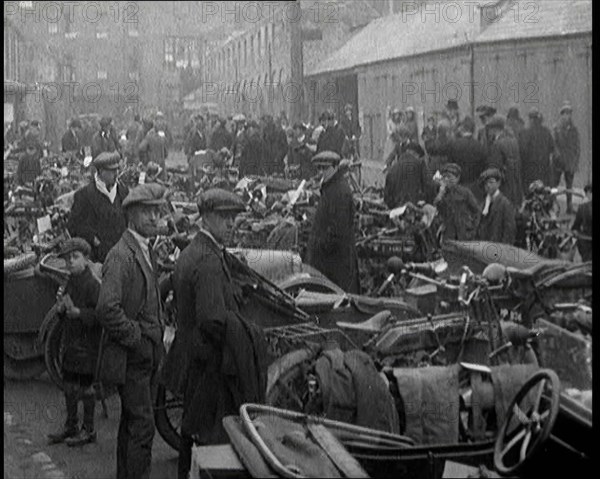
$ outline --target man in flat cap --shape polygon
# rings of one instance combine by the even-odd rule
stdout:
[[[554,127],[554,139],[556,150],[553,161],[553,182],[552,186],[558,186],[563,175],[565,179],[566,189],[572,189],[574,176],[578,168],[581,150],[580,147],[580,137],[577,127],[573,124],[572,117],[572,106],[566,101],[560,109],[560,117],[557,123]],[[572,201],[572,195],[567,193],[567,213],[573,214]]]
[[[320,134],[317,144],[317,153],[325,151],[333,151],[342,157],[346,157],[349,149],[346,135],[344,131],[336,120],[334,112],[331,110],[327,110],[326,115],[326,122],[325,131]]]
[[[198,205],[201,218],[201,228],[192,241],[179,255],[173,276],[173,283],[177,305],[177,331],[162,372],[162,377],[168,390],[184,396],[184,405],[181,431],[183,438],[179,452],[178,477],[183,479],[188,477],[191,461],[191,449],[193,442],[202,445],[229,443],[228,437],[221,422],[225,416],[238,414],[240,405],[247,402],[264,402],[266,389],[266,344],[261,328],[246,320],[240,312],[240,289],[232,280],[236,259],[225,250],[224,244],[231,234],[236,216],[246,209],[243,200],[234,193],[215,188],[202,193]]]
[[[480,214],[478,202],[471,191],[467,188],[459,184],[461,173],[461,169],[459,165],[452,163],[448,163],[442,167],[441,172],[442,177],[439,191],[432,204],[437,207],[443,222],[444,239],[464,241],[472,240],[476,237]]]
[[[308,139],[306,135],[306,126],[300,122],[296,122],[293,126],[294,135],[288,149],[288,166],[295,166],[299,171],[300,179],[308,180],[316,175],[316,169],[312,163],[312,159],[313,153]]]
[[[94,181],[75,192],[73,206],[67,227],[71,235],[84,238],[92,247],[91,259],[95,262],[103,262],[108,252],[117,242],[126,228],[126,221],[122,208],[122,204],[128,193],[128,188],[117,181],[120,156],[116,151],[111,153],[103,152],[93,160],[92,164],[96,170]]]
[[[168,155],[168,150],[169,140],[167,135],[164,130],[159,129],[160,127],[154,122],[153,126],[146,134],[144,138],[140,143],[138,148],[140,155],[146,163],[153,162],[159,165],[163,171],[163,179],[165,179],[166,171],[166,159]]]
[[[63,136],[61,142],[62,152],[66,153],[70,153],[80,158],[83,158],[83,145],[81,136],[82,128],[81,122],[77,117],[71,120],[68,129]]]
[[[111,127],[112,123],[112,119],[109,117],[102,117],[100,120],[100,130],[95,133],[92,139],[91,149],[93,158],[97,157],[104,152],[118,152],[119,143],[113,128]]]
[[[480,220],[479,227],[478,239],[485,241],[495,242],[513,245],[515,241],[516,233],[516,215],[515,208],[506,197],[501,193],[500,188],[503,176],[500,170],[496,168],[489,168],[484,171],[480,178],[486,193],[486,197]]]
[[[104,383],[117,384],[121,402],[121,414],[117,442],[117,478],[135,478],[148,479],[150,475],[152,445],[155,429],[153,414],[153,400],[157,383],[157,369],[164,355],[163,336],[164,329],[157,267],[149,238],[156,236],[160,212],[159,208],[164,202],[165,188],[157,183],[139,185],[132,189],[122,203],[127,216],[128,226],[115,246],[109,251],[102,269],[102,282],[96,312],[99,321],[107,332],[108,340],[104,348],[101,379]]]
[[[16,181],[18,185],[33,187],[36,179],[42,173],[41,168],[42,146],[34,137],[26,137],[23,142],[25,150],[20,159],[17,168],[16,177]]]
[[[488,162],[489,167],[497,168],[503,173],[503,180],[502,191],[516,209],[520,208],[523,196],[522,182],[521,177],[521,161],[518,142],[510,130],[506,129],[506,121],[504,117],[500,115],[494,115],[487,124],[488,138],[490,140]]]
[[[283,174],[284,170],[284,164],[283,160],[286,154],[288,147],[287,139],[285,131],[280,127],[276,125],[271,115],[264,115],[262,121],[262,132],[261,137],[264,150],[264,167],[265,171],[268,175],[275,174]]]
[[[262,175],[266,174],[265,163],[265,146],[259,131],[259,125],[255,120],[249,121],[244,135],[243,146],[240,159],[239,167],[240,177],[251,175]]]
[[[207,143],[204,119],[200,114],[193,117],[193,125],[185,141],[184,151],[189,163],[197,151],[208,149],[207,148]]]
[[[551,185],[553,179],[551,173],[551,158],[554,151],[554,140],[551,132],[547,127],[543,125],[541,115],[539,111],[536,107],[532,107],[528,114],[529,118],[529,126],[523,130],[519,138],[519,147],[522,164],[522,185],[523,191],[528,191],[530,184],[536,180],[541,180],[546,186]]]
[[[224,118],[219,118],[217,121],[217,126],[212,132],[208,140],[208,144],[209,148],[215,151],[219,151],[223,148],[228,148],[226,149],[231,150],[233,145],[233,137],[229,131],[226,127],[227,120]]]
[[[476,139],[483,145],[486,151],[486,154],[489,154],[489,146],[490,142],[487,128],[487,124],[492,117],[496,114],[497,109],[488,105],[481,105],[476,108],[476,113],[478,116],[482,125],[477,131],[476,135]]]
[[[314,217],[307,253],[307,262],[314,267],[347,292],[354,293],[359,293],[358,263],[355,247],[355,209],[353,200],[352,191],[344,174],[338,167],[341,159],[337,152],[325,151],[314,156],[312,160],[321,178],[321,196]]]

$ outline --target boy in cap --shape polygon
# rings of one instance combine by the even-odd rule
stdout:
[[[556,150],[553,160],[553,186],[557,187],[561,178],[564,174],[566,189],[572,189],[574,176],[577,171],[578,167],[581,150],[579,133],[577,128],[572,121],[572,106],[566,101],[560,109],[560,117],[558,122],[554,128],[554,139]],[[567,195],[567,213],[573,214],[572,201],[572,196],[569,192]]]
[[[153,399],[157,385],[157,369],[164,355],[163,335],[164,327],[157,267],[149,239],[158,233],[158,221],[166,190],[163,186],[153,183],[139,185],[132,189],[122,203],[127,216],[127,228],[107,256],[102,268],[102,281],[96,312],[98,320],[109,336],[102,355],[101,378],[103,382],[117,385],[121,401],[121,412],[117,444],[117,478],[150,478],[152,447],[155,430],[153,410]]]
[[[20,185],[33,187],[34,184],[37,177],[41,175],[41,163],[42,151],[40,143],[34,137],[27,137],[24,141],[25,147],[25,151],[20,159],[17,167],[16,180],[17,184]]]
[[[312,162],[321,178],[321,196],[315,214],[308,246],[307,263],[314,267],[347,292],[359,294],[358,263],[355,247],[355,210],[352,191],[344,174],[338,167],[341,159],[337,152],[325,151],[314,156]]]
[[[112,118],[108,117],[102,117],[100,120],[100,130],[95,133],[92,139],[92,143],[91,147],[92,153],[92,157],[96,158],[98,156],[103,152],[113,152],[118,151],[118,140],[113,128],[111,128],[112,122]]]
[[[442,167],[441,171],[442,177],[439,191],[433,203],[438,209],[443,221],[444,235],[444,239],[463,241],[473,240],[476,236],[480,215],[478,202],[471,191],[463,185],[458,184],[461,176],[461,169],[459,165],[452,163],[448,163]]]
[[[95,311],[100,289],[100,281],[89,268],[90,245],[82,238],[73,238],[65,241],[58,255],[65,259],[67,268],[70,274],[64,293],[57,302],[57,313],[64,322],[63,336],[62,340],[65,348],[61,370],[63,376],[65,399],[67,414],[66,423],[62,431],[47,436],[51,445],[64,442],[69,446],[80,446],[96,441],[96,433],[94,429],[95,392],[93,386],[98,352],[102,331],[96,317]],[[80,399],[83,403],[83,426],[80,430],[78,416],[78,403]]]
[[[73,206],[67,227],[71,236],[78,236],[84,238],[92,247],[92,260],[96,262],[103,262],[109,250],[116,244],[126,227],[126,220],[121,206],[128,193],[128,188],[117,181],[120,157],[117,152],[103,152],[94,159],[92,164],[96,170],[94,181],[75,192]]]
[[[181,430],[182,436],[178,466],[178,478],[187,478],[191,463],[191,448],[194,442],[205,445],[229,442],[221,421],[225,416],[238,413],[240,405],[247,402],[264,402],[267,366],[266,360],[266,344],[261,328],[244,319],[241,313],[240,292],[232,277],[236,267],[236,259],[225,250],[224,243],[230,238],[237,214],[247,210],[243,200],[234,193],[215,188],[204,192],[199,199],[198,206],[202,221],[200,230],[178,258],[173,275],[173,283],[177,305],[177,331],[162,372],[168,390],[183,395],[184,405]]]
[[[483,172],[480,178],[486,193],[486,197],[479,225],[479,239],[485,241],[495,242],[513,245],[515,241],[516,231],[516,223],[515,208],[505,196],[500,191],[500,187],[502,179],[502,173],[496,168],[489,168]]]
[[[83,145],[81,139],[82,126],[81,122],[77,117],[71,120],[68,129],[63,136],[61,142],[62,151],[66,153],[70,152],[82,158],[83,156]]]
[[[572,229],[576,234],[578,238],[577,243],[577,247],[584,262],[592,260],[592,233],[593,227],[592,204],[592,184],[590,183],[583,188],[588,201],[581,204],[578,207]]]

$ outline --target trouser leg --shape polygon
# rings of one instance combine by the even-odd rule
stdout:
[[[178,479],[186,479],[188,478],[191,465],[191,454],[192,450],[193,442],[192,438],[186,435],[182,435],[179,449],[178,468]]]
[[[76,429],[78,426],[78,393],[73,389],[68,389],[65,393],[65,399],[67,416],[66,418],[65,429],[68,430]]]
[[[566,188],[568,189],[572,189],[573,185],[574,176],[574,172],[566,171],[564,172],[565,178]],[[567,209],[568,211],[572,211],[572,194],[568,193],[566,196],[567,202]]]

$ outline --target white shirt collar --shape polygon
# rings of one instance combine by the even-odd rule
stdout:
[[[104,194],[109,200],[112,204],[115,200],[117,192],[117,181],[115,183],[110,191],[107,188],[105,183],[101,180],[96,172],[94,176],[95,182],[96,187],[100,193]]]
[[[134,237],[142,247],[142,249],[147,248],[145,249],[149,249],[150,239],[144,237],[137,232],[133,229],[132,228],[128,228],[129,232],[130,231]]]

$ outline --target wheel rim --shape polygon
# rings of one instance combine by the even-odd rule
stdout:
[[[531,377],[519,391],[509,406],[506,417],[497,437],[494,453],[494,464],[497,471],[502,474],[513,474],[527,464],[548,438],[556,420],[559,407],[560,383],[558,377],[554,371],[545,369],[538,372]]]

